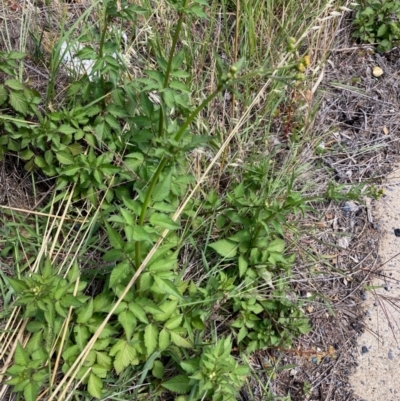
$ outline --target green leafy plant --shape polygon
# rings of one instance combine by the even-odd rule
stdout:
[[[377,51],[382,52],[389,51],[397,44],[400,39],[400,5],[398,1],[392,0],[369,0],[362,1],[358,8],[353,22],[354,28],[353,36],[366,43],[377,44]]]
[[[225,92],[258,75],[272,75],[276,69],[242,73],[248,68],[244,59],[228,64],[215,54],[216,75],[207,91],[194,95],[188,65],[191,61],[181,36],[186,20],[206,17],[204,0],[167,2],[178,13],[171,42],[166,46],[148,41],[152,62],[139,78],[132,79],[122,59],[117,56],[121,38],[111,27],[116,23],[136,23],[138,16],[150,14],[147,10],[124,1],[102,1],[102,21],[88,44],[87,31],[69,45],[79,44],[76,58],[93,62],[90,73],[73,75],[65,97],[56,104],[55,87],[64,37],[54,46],[50,66],[51,76],[45,101],[32,89],[15,79],[15,70],[23,54],[2,55],[0,67],[9,77],[0,88],[3,113],[0,117],[0,145],[3,152],[17,152],[27,171],[38,170],[55,181],[55,205],[65,196],[76,202],[87,202],[96,208],[95,223],[104,244],[95,248],[107,267],[104,273],[80,271],[77,260],[84,251],[74,248],[68,253],[73,269],[66,269],[57,255],[52,261],[39,259],[40,273],[25,271],[22,277],[8,279],[15,293],[15,308],[21,308],[22,316],[29,319],[24,333],[26,341],[16,347],[13,364],[7,371],[8,383],[28,401],[33,401],[42,388],[51,388],[52,396],[62,373],[79,381],[79,390],[85,397],[106,398],[114,389],[113,384],[126,375],[134,375],[139,385],[145,384],[155,396],[169,390],[192,399],[234,400],[248,373],[248,368],[239,363],[242,355],[271,346],[290,346],[294,337],[310,330],[298,300],[287,298],[286,292],[295,258],[285,235],[291,228],[289,218],[307,210],[308,199],[294,188],[295,174],[278,177],[271,170],[272,157],[243,168],[243,182],[232,181],[224,191],[212,191],[201,199],[191,199],[177,220],[176,212],[196,179],[188,167],[187,154],[200,148],[214,153],[218,140],[217,136],[199,135],[196,124],[205,110]],[[194,238],[189,226],[193,227],[200,239],[204,272],[196,273],[201,278],[188,276],[182,266],[181,252]],[[278,69],[280,85],[302,79],[310,60],[306,57]],[[213,318],[225,320],[212,344],[206,342],[213,324]],[[129,286],[147,256],[154,249],[152,257],[133,285]],[[215,227],[215,235],[208,235],[205,220]],[[94,275],[98,281],[96,288],[87,287]],[[7,252],[13,249],[14,242],[8,241]],[[293,48],[291,57],[298,57]]]
[[[215,345],[205,345],[200,357],[183,361],[179,364],[186,374],[179,375],[162,383],[162,386],[173,392],[180,394],[185,394],[190,393],[190,399],[194,400],[207,399],[211,399],[214,401],[233,401],[237,399],[238,392],[245,382],[246,377],[249,373],[249,368],[243,365],[239,365],[231,354],[232,342],[232,338],[228,337],[224,339],[219,339]]]

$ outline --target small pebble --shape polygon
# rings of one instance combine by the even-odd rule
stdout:
[[[400,229],[398,228],[396,229],[394,229],[394,233],[396,237],[400,237]]]
[[[388,353],[388,356],[389,360],[393,360],[394,358],[392,350],[390,349]]]
[[[362,351],[362,354],[368,353],[369,351],[367,347],[366,346],[362,346],[361,353]]]

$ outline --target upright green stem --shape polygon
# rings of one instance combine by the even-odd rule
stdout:
[[[152,194],[162,172],[168,162],[169,158],[163,156],[158,166],[156,171],[153,175],[146,193],[138,223],[140,227],[143,226],[146,216],[148,208],[150,204]],[[224,87],[224,85],[220,84],[213,93],[212,93],[198,106],[186,120],[181,127],[174,137],[174,141],[179,141],[182,137],[186,130],[196,117],[202,109],[204,109],[218,94]],[[140,252],[141,248],[141,242],[137,241],[135,244],[135,257],[136,267],[139,267],[141,262]],[[170,150],[175,154],[180,150],[175,148]]]
[[[187,6],[188,0],[184,0],[183,4],[182,9],[179,14],[179,17],[176,29],[174,35],[171,49],[169,55],[166,71],[163,84],[163,89],[167,88],[172,67],[173,58],[174,56],[177,44],[180,34],[185,13],[185,10]],[[159,127],[158,132],[159,137],[161,137],[163,132],[164,124],[164,118],[163,107],[160,105]]]
[[[102,59],[104,54],[104,46],[105,38],[107,30],[109,18],[108,19],[107,10],[104,19],[104,25],[100,41],[99,48],[99,55],[100,59]],[[103,74],[101,74],[100,79],[103,91],[103,95],[106,95],[105,90],[105,83]],[[105,105],[105,101],[103,97],[103,102]]]

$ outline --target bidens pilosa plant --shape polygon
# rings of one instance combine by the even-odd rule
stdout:
[[[7,369],[8,383],[28,401],[34,401],[43,390],[50,389],[50,400],[58,399],[60,374],[73,376],[82,395],[104,399],[113,394],[113,383],[126,374],[136,378],[138,386],[129,396],[138,397],[138,388],[145,384],[154,396],[169,390],[193,400],[233,401],[247,378],[248,368],[240,363],[241,355],[273,345],[290,346],[294,337],[310,329],[299,303],[286,297],[285,291],[294,260],[284,239],[288,215],[305,212],[307,200],[293,189],[294,175],[285,179],[277,189],[270,168],[272,160],[245,169],[244,182],[231,184],[225,196],[212,190],[202,199],[191,199],[178,220],[174,215],[195,179],[188,171],[187,153],[202,146],[215,151],[216,138],[197,134],[194,123],[207,106],[223,92],[261,72],[240,75],[244,59],[228,66],[216,55],[217,70],[216,85],[195,105],[192,99],[184,45],[180,38],[184,20],[206,17],[204,0],[167,2],[178,14],[170,49],[166,53],[160,45],[150,45],[157,66],[144,71],[145,77],[132,80],[124,63],[116,61],[117,41],[110,37],[109,24],[137,21],[138,15],[149,15],[149,11],[125,1],[107,0],[102,3],[104,17],[98,41],[89,45],[84,33],[75,40],[83,45],[75,57],[93,61],[90,77],[86,74],[71,83],[60,107],[54,106],[55,75],[50,80],[45,107],[39,93],[20,82],[15,73],[17,62],[24,57],[21,53],[2,54],[0,69],[11,77],[0,86],[0,104],[5,111],[0,118],[1,129],[0,144],[2,152],[18,152],[28,171],[38,170],[54,179],[58,200],[73,190],[72,200],[88,200],[96,210],[97,227],[107,238],[107,245],[99,250],[104,262],[109,263],[111,273],[97,274],[100,285],[95,294],[87,292],[88,278],[79,268],[76,259],[62,276],[56,267],[58,261],[43,257],[38,258],[39,272],[8,279],[16,297],[15,305],[29,321],[15,350],[13,364]],[[186,276],[180,258],[180,252],[195,236],[183,227],[190,221],[201,239],[204,271],[200,280]],[[280,70],[279,80],[295,81],[301,79],[299,65],[307,66],[307,58],[302,63],[296,62]],[[218,230],[218,237],[204,244],[208,229],[203,221],[209,221]],[[52,56],[52,72],[56,74],[63,40],[59,41]],[[152,249],[156,249],[144,270],[141,265]],[[226,322],[217,330],[213,323],[216,319]],[[131,278],[140,271],[137,281]],[[89,348],[83,359],[78,359]]]

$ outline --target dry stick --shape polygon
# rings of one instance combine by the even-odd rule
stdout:
[[[58,219],[62,219],[64,220],[76,222],[83,223],[83,221],[78,219],[63,217],[65,216],[60,216],[46,213],[33,211],[33,210],[17,208],[3,205],[0,205],[0,208],[3,209],[11,210],[24,213],[53,218]]]
[[[72,375],[80,363],[85,360],[102,331],[124,298],[135,283],[139,276],[143,271],[169,232],[166,228],[160,237],[129,282],[120,296],[112,308],[81,353],[60,382],[48,400],[49,401],[62,401],[69,387],[74,379]],[[270,84],[271,80],[269,78],[252,102],[229,135],[203,174],[199,181],[174,215],[172,219],[175,221],[180,216],[187,205],[205,179],[212,168],[232,139],[237,133],[250,113]],[[287,57],[286,55],[281,62],[279,68],[285,64]],[[55,398],[58,394],[65,383],[65,388],[57,399]]]

